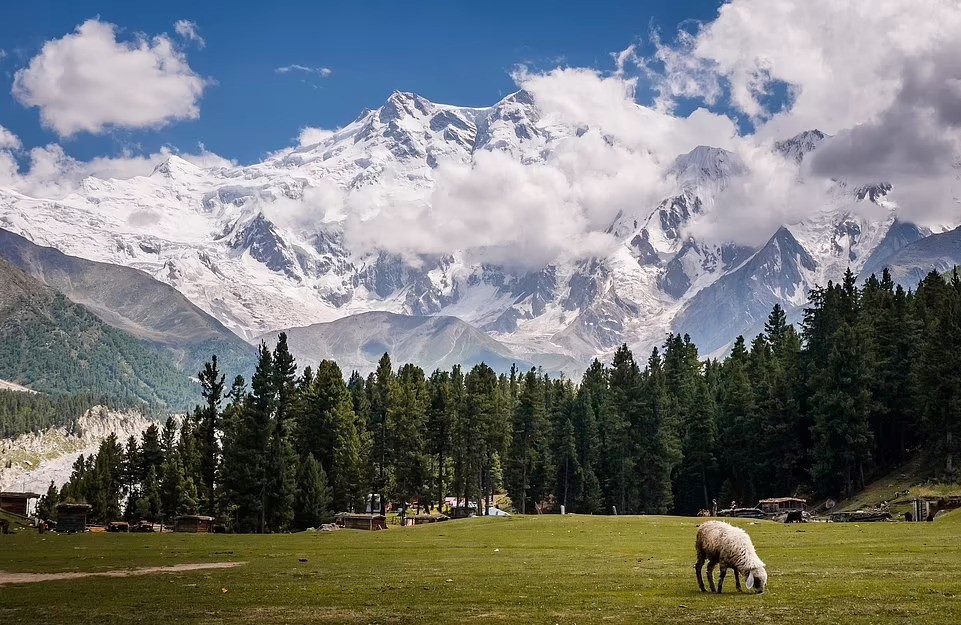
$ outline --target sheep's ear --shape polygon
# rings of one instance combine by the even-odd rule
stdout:
[[[746,580],[746,587],[749,589],[753,589],[755,584],[755,581],[753,572],[750,572]]]

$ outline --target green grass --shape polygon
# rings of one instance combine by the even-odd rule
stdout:
[[[555,516],[465,520],[369,533],[355,531],[269,536],[197,535],[22,535],[0,537],[0,570],[25,572],[92,571],[194,562],[247,561],[247,565],[234,569],[124,578],[91,578],[0,587],[0,623],[38,623],[419,623],[424,621],[498,623],[684,623],[873,624],[916,622],[961,623],[961,515],[955,514],[935,523],[837,524],[788,525],[740,522],[751,534],[771,577],[765,595],[736,594],[732,583],[723,596],[699,593],[693,570],[696,519],[665,517],[611,517]]]

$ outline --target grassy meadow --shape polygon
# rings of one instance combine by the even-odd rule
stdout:
[[[0,572],[100,571],[187,563],[243,561],[237,568],[113,578],[99,577],[0,586],[0,623],[153,623],[540,623],[698,623],[857,624],[961,622],[961,512],[932,523],[830,524],[783,525],[769,522],[737,522],[749,531],[770,574],[769,591],[762,595],[736,593],[730,576],[723,596],[699,593],[694,574],[694,536],[698,519],[670,517],[613,517],[555,516],[472,519],[372,533],[351,530],[289,535],[88,534],[66,535],[24,533],[0,537]]]

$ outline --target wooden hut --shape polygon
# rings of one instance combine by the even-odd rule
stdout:
[[[929,521],[934,520],[938,513],[945,512],[961,508],[961,496],[923,496],[915,499],[914,504],[914,513],[913,517],[915,521]]]
[[[65,503],[57,504],[57,532],[82,532],[86,531],[86,526],[87,516],[91,509],[90,505],[83,503]]]
[[[214,521],[213,517],[201,515],[184,515],[175,517],[173,529],[174,532],[199,533],[209,533]]]
[[[807,503],[805,499],[790,497],[782,497],[778,498],[760,499],[758,506],[765,514],[776,515],[796,510],[801,511],[805,510]]]
[[[29,501],[39,499],[41,495],[36,493],[28,492],[0,492],[0,510],[9,513],[23,517],[27,516],[28,505]]]
[[[445,515],[434,516],[426,514],[414,515],[405,518],[404,522],[405,526],[409,526],[433,523],[445,521],[449,518]]]
[[[338,513],[335,517],[335,524],[346,529],[359,529],[372,531],[377,530],[387,530],[387,524],[386,516],[377,514],[362,514]]]

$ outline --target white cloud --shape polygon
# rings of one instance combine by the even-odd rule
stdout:
[[[0,125],[0,150],[5,149],[18,149],[21,147],[21,143],[18,137],[12,132]]]
[[[329,77],[333,72],[333,70],[327,67],[313,67],[295,64],[278,67],[275,70],[276,73],[283,74],[294,72],[299,72],[311,74],[315,74],[323,78]]]
[[[894,188],[889,197],[898,202],[901,218],[921,223],[957,219],[959,188],[957,165],[961,151],[961,13],[955,0],[849,0],[732,0],[721,6],[717,19],[701,25],[693,34],[682,31],[670,44],[655,37],[656,55],[642,64],[659,91],[658,108],[669,112],[678,98],[703,97],[706,101],[726,105],[755,121],[756,133],[744,141],[759,146],[814,128],[836,135],[805,161],[804,188],[762,159],[754,159],[755,173],[722,196],[714,215],[699,227],[704,231],[757,230],[761,223],[772,229],[785,219],[808,217],[825,202],[807,193],[833,179],[843,179],[852,184],[890,182]],[[776,88],[787,92],[787,100],[769,97]]]
[[[385,197],[390,207],[364,219],[374,198],[355,195],[349,196],[345,234],[350,246],[363,250],[382,249],[414,257],[446,254],[455,249],[464,250],[470,261],[498,263],[516,267],[536,268],[565,257],[598,254],[608,251],[616,243],[608,236],[589,227],[590,216],[579,203],[570,180],[558,168],[547,165],[523,165],[504,152],[482,152],[477,155],[473,166],[445,163],[438,172],[436,186],[428,199]]]
[[[816,127],[832,134],[874,117],[890,104],[902,80],[906,60],[936,49],[957,38],[961,28],[961,12],[954,0],[854,0],[840,3],[833,0],[733,0],[721,6],[717,20],[704,24],[694,36],[682,33],[679,40],[670,46],[660,43],[658,55],[670,60],[664,80],[668,84],[702,84],[719,79],[726,81],[735,108],[758,120],[769,120],[763,129],[765,136],[782,137]],[[776,80],[790,85],[794,101],[786,111],[771,111],[764,105],[764,96]],[[695,91],[681,88],[676,95],[696,95]],[[666,96],[673,92],[668,87],[662,94]],[[711,96],[718,92],[713,88],[707,89]]]
[[[117,41],[116,26],[92,18],[78,26],[75,32],[45,43],[39,54],[14,75],[13,94],[24,106],[39,107],[42,123],[64,138],[83,131],[99,133],[110,127],[133,128],[159,127],[176,120],[194,119],[199,116],[198,102],[207,83],[191,69],[185,56],[166,35],[159,35],[149,39],[141,35],[131,42]]]
[[[580,128],[575,135],[550,141],[543,162],[523,162],[503,151],[476,151],[470,164],[446,162],[434,170],[434,189],[426,196],[409,195],[403,184],[393,185],[389,180],[380,187],[353,192],[345,199],[345,236],[349,245],[363,250],[384,249],[411,259],[463,250],[469,260],[531,269],[564,259],[584,258],[609,253],[617,243],[607,231],[618,214],[647,212],[674,188],[664,175],[677,155],[705,142],[729,147],[735,142],[736,128],[730,119],[700,109],[687,117],[676,117],[637,104],[633,99],[635,82],[618,73],[608,75],[584,68],[562,68],[544,73],[533,73],[521,68],[514,77],[520,87],[534,96],[542,127]]]
[[[299,132],[297,140],[299,146],[304,147],[317,144],[326,140],[334,135],[336,131],[314,127],[303,127]]]
[[[237,164],[209,151],[200,143],[195,153],[180,152],[166,146],[151,154],[137,154],[126,150],[115,156],[100,156],[87,161],[81,161],[69,156],[59,144],[33,147],[28,153],[29,165],[21,172],[9,151],[0,150],[0,187],[10,187],[24,194],[40,197],[60,197],[77,190],[83,179],[88,177],[125,179],[150,174],[156,166],[169,157],[175,155],[201,167],[225,167]]]
[[[175,31],[181,38],[194,43],[200,48],[205,47],[206,43],[202,36],[199,33],[199,27],[195,22],[185,19],[181,19],[174,23]]]

